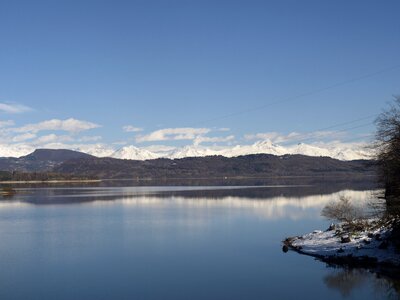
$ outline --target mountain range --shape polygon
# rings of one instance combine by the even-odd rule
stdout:
[[[371,151],[362,145],[354,144],[342,144],[338,143],[332,144],[324,144],[318,145],[301,143],[294,145],[284,146],[273,143],[267,139],[263,141],[259,141],[249,145],[239,145],[224,147],[206,147],[198,145],[193,145],[175,148],[155,147],[148,148],[129,145],[116,150],[105,144],[83,145],[77,145],[71,149],[99,157],[109,157],[122,159],[143,160],[162,158],[168,158],[172,159],[190,157],[220,156],[229,157],[234,157],[253,154],[271,154],[275,155],[296,154],[311,156],[320,156],[329,157],[341,160],[371,159]],[[8,147],[0,145],[0,157],[20,157],[25,156],[34,151],[35,149],[25,147],[12,149]],[[55,145],[58,149],[60,145]],[[49,148],[54,148],[53,145]]]
[[[372,160],[358,160],[346,161],[325,157],[317,157],[295,154],[274,155],[270,154],[255,154],[232,157],[217,156],[195,157],[178,158],[174,159],[162,158],[143,160],[120,159],[107,157],[99,158],[85,153],[61,149],[39,149],[28,155],[18,158],[0,158],[0,171],[17,172],[47,172],[59,174],[73,175],[82,178],[119,178],[142,179],[185,178],[202,178],[206,179],[217,178],[246,178],[292,176],[341,176],[374,175],[376,171],[376,163]]]
[[[344,144],[321,146],[312,145],[301,143],[286,147],[267,141],[259,141],[250,145],[238,145],[226,148],[210,148],[193,145],[162,152],[154,152],[133,146],[126,146],[111,154],[110,157],[125,159],[143,160],[159,158],[168,158],[172,159],[190,157],[201,157],[217,155],[228,157],[234,157],[253,154],[271,154],[276,155],[297,154],[311,156],[320,156],[329,157],[341,160],[346,160],[369,159],[371,155],[369,150],[360,146],[356,147]]]

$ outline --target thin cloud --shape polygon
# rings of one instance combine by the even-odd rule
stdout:
[[[102,138],[102,136],[84,136],[79,139],[80,142],[93,142],[100,141]]]
[[[125,141],[116,141],[118,142],[113,142],[112,145],[121,146],[125,145],[128,143]]]
[[[38,148],[55,148],[78,149],[84,147],[94,153],[101,155],[105,153],[110,153],[110,147],[98,146],[101,144],[91,144],[101,139],[101,136],[79,136],[80,132],[99,127],[101,126],[91,122],[70,118],[65,120],[53,119],[29,124],[18,127],[14,127],[14,122],[10,120],[0,122],[0,152],[0,156],[19,156],[27,154]],[[64,132],[64,134],[58,134],[58,132]]]
[[[21,104],[13,103],[8,103],[0,102],[0,112],[11,114],[17,114],[32,111],[32,108],[29,107]]]
[[[157,153],[164,152],[169,152],[174,150],[178,148],[177,147],[164,145],[151,145],[149,146],[141,148],[146,150]]]
[[[10,120],[6,120],[4,121],[0,121],[0,128],[10,127],[11,126],[15,125],[14,121]]]
[[[193,143],[195,146],[199,145],[203,143],[218,143],[226,142],[234,140],[235,136],[233,135],[229,135],[231,136],[221,137],[212,137],[202,136],[198,136],[194,139]]]
[[[127,126],[123,126],[122,128],[124,132],[138,132],[143,131],[143,128],[135,127],[131,125],[125,125]]]
[[[31,132],[36,133],[40,131],[64,131],[72,133],[78,133],[87,130],[97,128],[102,126],[91,122],[79,120],[72,118],[70,118],[65,120],[55,119],[45,121],[37,123],[31,124],[26,125],[18,128],[13,129],[14,132]]]
[[[283,134],[276,132],[269,132],[252,134],[248,134],[243,137],[247,140],[269,140],[275,143],[295,143],[304,141],[315,140],[327,139],[331,140],[345,137],[348,133],[341,131],[318,131],[314,132],[304,133],[296,132],[292,132],[288,134]]]
[[[69,142],[73,141],[73,138],[67,135],[61,135],[51,134],[47,134],[49,135],[40,136],[36,141],[35,139],[35,144],[42,145],[40,144],[51,143],[56,143]]]
[[[209,133],[212,130],[208,128],[195,128],[186,127],[182,128],[169,128],[157,130],[150,133],[151,134],[136,137],[136,141],[140,143],[143,142],[157,141],[178,140],[194,140],[197,136],[202,135]]]
[[[21,142],[32,139],[36,138],[36,134],[30,133],[24,133],[26,134],[22,134],[14,136],[12,139],[13,142]]]

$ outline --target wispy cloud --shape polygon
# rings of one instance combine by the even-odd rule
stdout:
[[[71,136],[65,135],[47,134],[49,135],[44,135],[39,137],[39,138],[34,141],[35,144],[40,145],[48,143],[58,143],[69,142],[73,141],[73,138]]]
[[[163,152],[168,152],[172,151],[176,149],[177,148],[173,146],[161,145],[152,145],[141,148],[152,152],[158,153]]]
[[[14,121],[10,120],[6,120],[4,121],[0,121],[0,128],[3,128],[13,126],[15,124]]]
[[[29,107],[21,104],[13,103],[8,103],[0,102],[0,112],[11,114],[15,114],[27,112],[32,110],[33,109]]]
[[[233,135],[229,135],[231,136],[221,137],[214,137],[202,136],[198,136],[193,140],[193,144],[197,146],[203,143],[221,143],[230,141],[234,140],[235,136]]]
[[[36,138],[36,134],[30,133],[26,133],[18,135],[17,135],[12,138],[12,141],[15,142],[20,142],[33,139]]]
[[[312,140],[330,139],[331,140],[341,138],[347,135],[347,133],[342,131],[317,131],[313,132],[305,133],[296,132],[292,132],[288,134],[284,134],[276,132],[269,132],[252,134],[248,134],[243,137],[247,140],[269,140],[275,143],[288,143],[293,142],[293,143]]]
[[[157,141],[178,140],[193,140],[200,135],[203,135],[208,133],[212,130],[208,128],[195,128],[185,127],[183,128],[167,128],[154,131],[149,134],[136,137],[136,141],[140,143],[143,142]]]
[[[125,141],[115,141],[117,142],[113,142],[112,145],[121,146],[127,145],[127,142]]]
[[[78,150],[82,148],[101,156],[108,155],[114,151],[112,147],[103,144],[95,143],[101,139],[101,136],[81,136],[80,133],[84,131],[100,127],[100,125],[87,121],[70,118],[65,120],[56,119],[46,120],[41,122],[28,124],[20,126],[16,126],[14,122],[10,120],[0,121],[0,156],[18,156],[25,155],[31,152],[35,149],[42,148],[62,148]]]
[[[70,118],[65,120],[55,119],[45,121],[37,123],[31,124],[26,125],[18,128],[13,129],[14,132],[31,132],[36,133],[40,131],[64,131],[72,133],[78,133],[87,130],[97,128],[102,126],[91,122],[79,120],[72,118]]]
[[[80,138],[79,141],[82,142],[93,142],[98,141],[102,139],[102,136],[84,136]]]
[[[138,132],[143,131],[143,128],[137,127],[135,127],[131,125],[126,125],[122,127],[123,131],[128,132]]]

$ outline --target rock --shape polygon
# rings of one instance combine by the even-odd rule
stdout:
[[[341,243],[347,243],[351,242],[351,240],[349,236],[342,236],[341,239]]]
[[[331,223],[327,230],[328,231],[336,230],[336,224],[332,223],[332,225]]]
[[[344,251],[344,249],[342,247],[338,250],[336,251],[339,253],[343,253]]]
[[[283,245],[282,250],[284,253],[287,253],[289,249],[287,245]]]
[[[370,244],[372,242],[369,240],[364,240],[363,242],[366,244]]]
[[[381,234],[377,233],[379,234],[375,234],[375,236],[374,236],[377,241],[382,241]]]
[[[366,235],[370,238],[373,238],[374,236],[374,234],[372,233],[368,233],[368,235]]]

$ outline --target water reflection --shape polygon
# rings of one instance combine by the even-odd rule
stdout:
[[[366,285],[372,284],[374,287],[374,296],[378,299],[398,299],[400,291],[400,280],[377,275],[363,269],[354,269],[338,268],[332,270],[330,274],[326,275],[323,280],[327,287],[331,289],[336,290],[345,298],[351,297],[354,292]]]
[[[277,197],[253,198],[248,198],[235,196],[203,197],[199,196],[195,197],[187,195],[185,196],[150,196],[124,197],[115,199],[120,205],[143,207],[149,206],[161,208],[173,205],[178,206],[190,207],[194,209],[199,208],[224,208],[226,212],[232,209],[237,210],[245,210],[257,216],[272,220],[285,219],[298,220],[306,218],[314,218],[329,201],[337,200],[342,196],[350,197],[361,205],[368,203],[373,198],[373,191],[356,191],[346,190],[340,192],[328,195],[320,195],[300,197],[289,197],[281,196]],[[112,204],[108,201],[100,200],[95,200],[92,205],[107,205]]]
[[[374,197],[375,190],[358,191],[350,190],[344,190],[334,193],[318,194],[325,192],[312,187],[295,185],[297,186],[233,187],[151,187],[97,188],[52,188],[30,189],[20,189],[18,195],[11,200],[7,198],[0,202],[0,209],[11,205],[47,205],[89,203],[93,205],[119,205],[143,207],[155,207],[182,206],[196,208],[210,208],[239,209],[248,211],[257,216],[269,219],[287,219],[296,220],[319,217],[320,212],[327,203],[333,200],[337,200],[342,196],[348,197],[361,206],[371,201]]]
[[[292,186],[296,185],[311,186],[316,189],[332,192],[345,189],[362,190],[380,187],[379,184],[374,176],[332,176],[310,177],[305,176],[303,177],[284,177],[250,178],[219,178],[187,179],[183,178],[179,179],[149,180],[134,180],[130,179],[122,180],[104,180],[97,182],[56,182],[50,183],[46,182],[36,183],[13,183],[12,186],[19,188],[67,188],[92,187],[97,188],[112,187],[110,188],[139,187],[141,188],[146,187],[204,187],[223,186],[227,187],[242,186]],[[0,186],[9,187],[9,184],[0,184]]]
[[[129,298],[156,299],[292,299],[299,296],[309,299],[335,299],[339,297],[357,299],[378,299],[398,296],[399,284],[396,280],[377,276],[364,270],[354,270],[325,268],[323,263],[293,253],[281,254],[280,241],[288,235],[301,234],[314,229],[324,229],[328,222],[320,217],[320,211],[327,203],[344,195],[363,205],[375,196],[376,188],[344,188],[332,184],[319,186],[297,184],[293,185],[188,187],[184,186],[155,187],[109,186],[18,188],[17,193],[12,199],[2,199],[0,205],[0,298],[26,299],[31,295],[38,299],[51,298],[61,290],[67,299],[76,298],[89,299]],[[13,289],[17,280],[25,289]],[[41,269],[43,277],[31,275]],[[51,281],[54,294],[46,288]],[[5,272],[12,264],[12,272]],[[73,289],[77,295],[68,294]],[[85,286],[92,286],[89,292]]]

